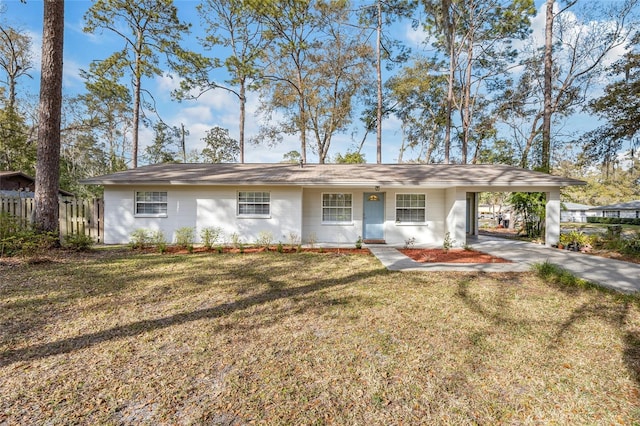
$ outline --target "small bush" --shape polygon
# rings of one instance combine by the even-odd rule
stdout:
[[[453,246],[456,242],[455,240],[451,238],[450,232],[446,232],[445,235],[443,242],[443,248],[444,252],[448,252]]]
[[[89,250],[94,243],[94,240],[90,236],[83,234],[77,233],[67,235],[64,237],[64,246],[65,248],[77,251],[84,251]]]
[[[150,234],[151,245],[152,243],[160,253],[165,253],[167,248],[167,242],[164,234],[161,230],[157,230]]]
[[[292,249],[297,246],[300,242],[300,238],[298,234],[294,232],[289,232],[288,237],[288,242],[291,249]]]
[[[231,243],[234,248],[240,248],[238,247],[242,244],[242,240],[238,233],[233,232],[235,233],[231,234]]]
[[[129,244],[130,248],[135,249],[143,249],[149,246],[151,239],[150,233],[147,229],[141,228],[133,231],[131,235]]]
[[[221,238],[222,233],[222,229],[218,227],[206,227],[201,230],[200,235],[202,241],[206,249],[211,249],[216,242]]]
[[[404,249],[413,249],[415,245],[416,239],[415,237],[413,237],[405,239]]]
[[[176,245],[179,247],[188,249],[192,245],[195,238],[195,231],[193,227],[182,227],[177,229],[175,239]]]
[[[363,241],[361,236],[359,236],[355,243],[355,247],[358,249],[361,249],[362,247]]]
[[[268,249],[271,244],[273,240],[273,235],[271,232],[267,231],[260,231],[258,237],[256,241],[256,245],[262,247],[264,247]]]
[[[279,241],[277,245],[277,251],[278,253],[282,253],[284,252],[284,248],[282,242]]]

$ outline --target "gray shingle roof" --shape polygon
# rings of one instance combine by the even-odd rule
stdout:
[[[584,211],[589,210],[593,208],[593,206],[576,203],[567,202],[563,202],[562,204],[566,210],[579,211]]]
[[[207,185],[279,185],[317,186],[324,185],[359,186],[414,186],[437,187],[469,186],[554,186],[585,185],[583,181],[546,174],[504,165],[454,165],[432,164],[306,164],[302,167],[296,164],[264,164],[250,163],[240,164],[162,164],[147,166],[83,180],[84,184],[121,185],[141,184],[158,185],[170,184]]]
[[[602,206],[595,207],[590,210],[640,210],[640,200],[633,201]]]

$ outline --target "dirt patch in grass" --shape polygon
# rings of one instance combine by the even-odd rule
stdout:
[[[283,256],[278,253],[169,255],[124,252],[95,258],[69,256],[50,263],[13,265],[0,270],[0,424],[601,424],[632,424],[640,418],[640,308],[637,300],[588,289],[563,287],[545,282],[533,274],[388,272],[371,256],[305,253]]]
[[[512,263],[508,260],[497,257],[481,252],[475,250],[453,249],[446,251],[442,249],[400,249],[399,251],[417,262],[424,263]]]

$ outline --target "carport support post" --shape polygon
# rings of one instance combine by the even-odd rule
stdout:
[[[545,233],[545,245],[548,246],[557,245],[560,234],[560,191],[558,187],[546,193],[546,210]]]

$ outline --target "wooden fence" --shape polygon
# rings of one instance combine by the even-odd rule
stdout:
[[[104,234],[104,224],[103,220],[104,204],[102,199],[80,199],[69,197],[61,197],[59,200],[59,222],[60,236],[63,237],[70,234],[84,234],[91,237],[96,242],[103,242]],[[5,212],[17,217],[26,222],[31,222],[35,204],[33,198],[8,197],[0,197],[0,212]]]

